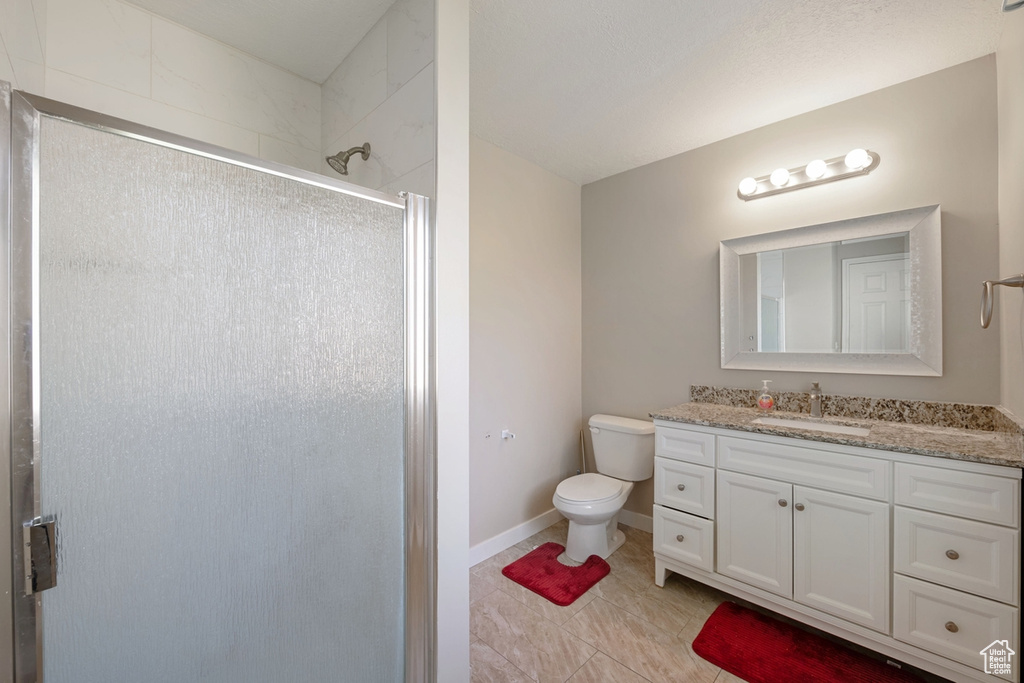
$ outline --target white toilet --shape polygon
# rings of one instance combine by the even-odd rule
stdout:
[[[559,484],[553,497],[554,507],[570,521],[565,553],[572,561],[583,562],[592,554],[605,559],[623,544],[625,536],[617,527],[618,515],[633,488],[633,482],[646,480],[653,476],[654,458],[654,427],[651,422],[621,417],[598,414],[589,419],[596,467],[599,473],[587,473],[570,477]]]

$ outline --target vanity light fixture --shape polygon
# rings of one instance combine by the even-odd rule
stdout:
[[[790,169],[780,168],[765,176],[744,178],[740,183],[737,194],[744,201],[860,175],[867,175],[879,165],[880,157],[877,153],[858,148],[845,155],[823,160],[817,159],[810,162],[805,166]]]

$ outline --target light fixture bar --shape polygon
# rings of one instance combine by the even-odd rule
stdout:
[[[866,150],[856,149],[845,155],[823,160],[812,161],[806,165],[788,169],[780,168],[771,173],[755,178],[745,178],[740,184],[737,195],[740,199],[746,201],[803,188],[827,183],[855,176],[866,175],[879,166],[880,157],[877,153]]]

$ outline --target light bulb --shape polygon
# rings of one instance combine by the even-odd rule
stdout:
[[[863,149],[858,148],[851,151],[845,156],[845,165],[852,170],[858,170],[868,166],[871,162],[871,156]]]
[[[788,184],[790,177],[789,171],[784,168],[779,168],[772,172],[769,179],[772,185],[776,187],[782,187]]]
[[[738,189],[741,195],[748,196],[754,194],[757,190],[757,181],[752,177],[747,177],[740,181]]]
[[[808,178],[812,180],[816,180],[823,177],[827,168],[825,161],[819,159],[808,163],[805,169],[805,173]]]

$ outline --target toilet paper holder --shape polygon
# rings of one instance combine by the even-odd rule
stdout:
[[[1024,287],[1024,273],[1000,280],[987,280],[983,282],[982,302],[981,311],[981,327],[984,329],[989,327],[993,313],[994,303],[994,286],[999,285],[1019,288]]]

